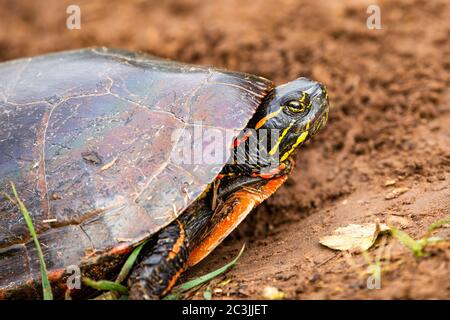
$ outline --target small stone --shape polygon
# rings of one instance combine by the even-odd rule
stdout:
[[[396,198],[410,190],[409,188],[405,187],[400,187],[395,189],[391,192],[385,196],[386,201],[387,200],[391,200]]]
[[[81,153],[82,158],[87,162],[91,164],[96,164],[94,165],[102,164],[102,160],[98,153],[94,151],[87,151]]]
[[[386,187],[395,185],[397,182],[395,179],[389,179],[388,181],[387,179],[384,185]]]
[[[263,291],[263,298],[270,300],[280,300],[284,298],[285,294],[277,288],[272,286],[266,286]]]
[[[53,200],[57,200],[62,199],[62,195],[56,192],[52,193],[51,199]]]
[[[316,282],[317,281],[321,278],[321,275],[318,273],[313,274],[311,277],[310,276],[308,280],[312,283]]]

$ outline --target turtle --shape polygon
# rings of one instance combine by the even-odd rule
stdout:
[[[181,63],[140,52],[100,47],[52,53],[0,63],[0,192],[9,193],[12,181],[30,213],[42,250],[54,296],[61,299],[68,293],[74,298],[89,297],[96,293],[86,285],[72,286],[73,275],[95,279],[114,279],[129,254],[138,246],[146,243],[127,281],[130,299],[159,299],[167,295],[183,272],[203,259],[258,205],[275,192],[286,180],[294,165],[294,153],[326,124],[329,112],[328,92],[322,83],[302,77],[279,86],[260,76],[212,67]],[[0,299],[42,299],[40,271],[37,251],[21,213],[11,200],[0,198]]]

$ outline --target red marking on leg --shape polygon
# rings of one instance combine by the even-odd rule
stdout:
[[[168,286],[165,289],[162,294],[162,296],[165,296],[172,288],[184,270],[183,269],[179,269],[169,282]]]
[[[110,254],[121,255],[127,254],[131,252],[132,248],[128,243],[124,243],[117,245],[118,246],[112,248],[109,252]]]
[[[278,167],[274,169],[267,173],[253,173],[252,176],[255,177],[259,177],[265,179],[270,179],[279,174],[286,168],[286,165],[283,163],[281,163]]]
[[[208,255],[215,247],[220,244],[227,235],[239,225],[239,224],[251,211],[255,207],[275,192],[287,179],[287,175],[282,175],[282,176],[270,179],[262,188],[256,190],[252,190],[244,188],[238,191],[226,200],[225,204],[221,208],[222,212],[217,213],[225,216],[213,229],[209,234],[207,238],[203,240],[200,244],[191,251],[187,264],[190,266],[195,265]]]
[[[239,145],[247,140],[248,140],[248,138],[252,135],[252,131],[248,131],[241,139],[236,138],[234,141],[234,146],[235,148],[239,146]]]
[[[167,258],[167,260],[172,260],[177,255],[181,248],[183,244],[185,237],[185,233],[183,225],[178,221],[180,220],[176,220],[180,228],[180,235],[169,254]]]
[[[47,274],[48,274],[48,279],[53,282],[56,282],[62,278],[65,272],[65,269],[63,268],[59,268],[61,269],[49,270]]]

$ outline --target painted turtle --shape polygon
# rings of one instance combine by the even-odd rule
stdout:
[[[82,275],[97,279],[112,279],[129,253],[143,241],[150,239],[144,252],[129,278],[130,298],[158,298],[167,294],[183,270],[204,258],[233,230],[252,209],[272,194],[285,181],[292,166],[293,151],[318,132],[327,121],[329,108],[326,90],[320,83],[303,78],[275,88],[271,81],[253,75],[168,61],[145,54],[105,48],[91,48],[16,60],[0,64],[0,192],[10,192],[10,180],[15,183],[19,194],[29,210],[41,244],[55,296],[62,297],[67,289],[67,279],[77,267]],[[16,206],[5,198],[0,199],[0,298],[38,298],[42,295],[37,253],[23,218]],[[89,289],[71,289],[72,295],[86,295]],[[223,148],[211,148],[212,141]]]

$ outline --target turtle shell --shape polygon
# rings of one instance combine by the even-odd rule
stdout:
[[[185,135],[192,133],[191,144],[205,143],[202,139],[196,139],[194,130],[205,127],[222,134],[226,146],[231,150],[233,138],[245,127],[266,94],[272,87],[272,83],[266,79],[252,75],[168,61],[144,54],[105,48],[90,48],[16,60],[0,64],[0,192],[11,192],[11,180],[30,213],[39,238],[50,275],[60,277],[67,266],[76,265],[92,266],[99,263],[99,257],[126,252],[171,222],[187,208],[215,178],[225,164],[227,158],[213,163],[181,163],[173,159],[186,145]],[[39,266],[37,253],[22,215],[15,205],[0,197],[0,296],[24,284],[39,280]]]

